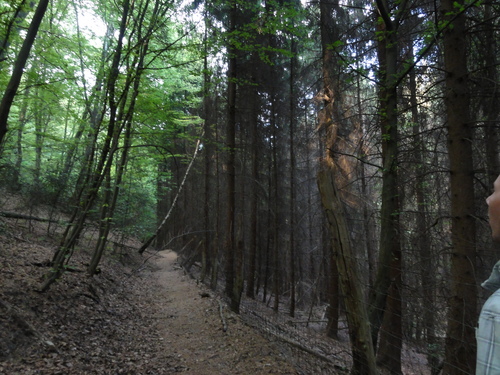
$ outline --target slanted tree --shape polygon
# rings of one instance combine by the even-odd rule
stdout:
[[[7,60],[7,51],[10,46],[15,35],[19,35],[23,21],[25,20],[28,15],[30,10],[35,6],[35,2],[31,0],[22,0],[17,3],[13,2],[10,4],[12,8],[10,12],[6,11],[2,14],[12,15],[6,21],[1,33],[0,34],[0,64]],[[0,65],[0,72],[2,69],[2,65]]]
[[[39,28],[48,6],[49,0],[40,0],[33,16],[25,38],[17,56],[10,79],[5,90],[0,103],[0,145],[7,131],[9,115],[13,101],[18,89],[33,44],[37,35]]]
[[[346,129],[340,129],[343,125],[339,108],[341,101],[341,88],[337,71],[339,65],[336,58],[334,46],[340,39],[339,30],[333,15],[339,12],[339,1],[330,2],[320,1],[323,74],[323,86],[321,96],[323,103],[323,108],[319,119],[321,128],[325,129],[326,137],[325,145],[326,155],[323,169],[318,175],[318,183],[322,204],[327,216],[331,238],[330,265],[329,276],[332,281],[338,270],[338,279],[344,298],[353,358],[352,374],[376,374],[374,350],[370,334],[368,315],[359,268],[355,261],[356,257],[351,246],[345,211],[337,186],[338,176],[341,170],[337,166],[338,152],[342,151],[340,144],[344,142],[339,135]],[[330,335],[337,330],[332,325],[337,324],[338,314],[333,314],[339,303],[338,294],[339,285],[329,285],[330,303]]]
[[[78,203],[63,234],[60,244],[52,259],[52,267],[41,287],[41,291],[46,292],[54,282],[61,277],[65,270],[65,266],[69,261],[77,241],[82,233],[86,219],[98,195],[99,190],[110,169],[111,169],[115,150],[118,144],[118,140],[121,130],[116,121],[117,117],[118,104],[116,95],[120,63],[122,56],[124,39],[130,8],[130,4],[128,0],[123,3],[118,39],[106,85],[109,104],[109,122],[105,141],[102,147],[100,156],[92,175],[88,174],[85,185],[83,184],[78,194]]]

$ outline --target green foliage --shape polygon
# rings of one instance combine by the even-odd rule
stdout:
[[[146,187],[140,181],[134,181],[131,179],[128,184],[122,189],[114,215],[112,219],[114,226],[127,235],[141,239],[146,238],[152,234],[156,228],[157,221],[156,216],[156,201],[154,192],[144,188]]]
[[[119,5],[106,2],[95,1],[70,3],[59,2],[54,4],[42,24],[42,31],[34,46],[18,96],[11,113],[8,135],[3,149],[0,173],[6,186],[22,187],[22,193],[33,197],[39,203],[59,204],[71,208],[77,203],[71,200],[80,174],[87,162],[83,157],[98,156],[105,141],[108,122],[105,98],[106,83],[95,86],[101,78],[106,78],[115,43],[114,39],[105,39],[106,24],[117,29],[120,10]],[[152,232],[156,226],[157,176],[157,165],[174,157],[184,159],[185,151],[178,142],[190,143],[193,138],[187,133],[202,123],[197,115],[201,105],[202,68],[199,34],[187,32],[175,22],[167,17],[152,19],[152,8],[147,10],[142,27],[153,26],[157,29],[151,36],[142,74],[139,94],[134,113],[132,144],[129,153],[129,161],[122,182],[113,224],[130,234],[144,236]],[[137,74],[130,63],[137,55],[136,30],[127,29],[124,57],[118,79],[117,98],[127,90],[126,73]],[[0,3],[0,36],[3,28],[17,3]],[[0,63],[0,84],[3,88],[9,74]],[[94,116],[102,114],[102,122],[91,124],[89,114],[96,110]],[[94,134],[97,140],[96,149],[90,148]],[[133,11],[140,11],[145,3],[139,2]],[[169,179],[173,174],[166,170],[162,177]],[[91,20],[100,27],[94,29],[87,21]],[[116,171],[113,167],[111,177],[115,179]],[[97,219],[96,211],[90,218]],[[171,4],[165,3],[165,12]],[[16,168],[18,161],[22,169]]]

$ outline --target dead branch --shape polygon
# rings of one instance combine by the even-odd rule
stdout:
[[[339,367],[334,361],[334,360],[327,356],[315,350],[303,345],[300,343],[291,339],[285,337],[281,335],[273,334],[277,339],[291,346],[303,351],[316,357],[324,361],[333,365],[334,367],[339,368]]]
[[[197,156],[202,137],[203,137],[204,131],[203,131],[195,146],[195,150],[192,158],[187,168],[183,179],[179,187],[176,195],[173,201],[169,210],[164,218],[162,222],[158,227],[154,234],[148,239],[145,242],[138,251],[140,255],[149,247],[165,224],[171,213],[176,205],[177,201],[184,186],[188,176],[191,168]]]
[[[41,218],[35,216],[27,215],[11,212],[0,212],[0,216],[13,219],[19,219],[36,221],[53,223],[64,224],[63,222],[56,220],[51,219]]]
[[[284,336],[280,334],[265,330],[266,333],[272,335],[273,337],[281,342],[291,346],[297,349],[307,353],[331,365],[335,368],[342,371],[346,371],[345,367],[335,362],[336,359],[342,364],[342,360],[334,355],[330,354],[330,357],[301,343],[290,338]]]

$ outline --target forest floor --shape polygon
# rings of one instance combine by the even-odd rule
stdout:
[[[325,338],[321,312],[313,311],[298,312],[293,320],[284,312],[276,314],[265,303],[243,299],[240,315],[232,313],[221,296],[197,281],[179,265],[176,253],[170,250],[149,253],[144,256],[137,254],[140,243],[113,237],[111,244],[121,244],[108,249],[108,255],[100,265],[101,272],[93,277],[85,276],[86,267],[96,235],[94,230],[88,230],[63,277],[44,293],[38,292],[60,235],[61,226],[31,220],[0,217],[0,374],[10,375],[51,374],[170,374],[183,372],[202,375],[247,374],[347,374],[351,363],[345,329],[337,341]],[[427,374],[424,356],[413,350],[405,351],[406,361],[412,367],[404,374]],[[0,211],[19,212],[38,217],[52,217],[47,210],[32,210],[23,212],[18,208],[4,204]]]
[[[145,259],[129,255],[120,260],[119,256],[103,262],[100,274],[91,278],[86,276],[84,258],[74,254],[72,273],[68,272],[46,293],[38,293],[43,276],[49,269],[46,265],[54,249],[37,241],[35,228],[20,228],[19,223],[14,226],[2,221],[2,232],[0,238],[0,374],[167,374],[183,372],[194,374],[293,374],[297,373],[269,341],[242,321],[240,317],[230,312],[219,298],[185,274],[176,262],[177,256],[173,251],[160,252]],[[222,316],[227,327],[224,333]]]

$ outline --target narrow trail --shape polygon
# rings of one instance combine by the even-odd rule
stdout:
[[[175,357],[177,362],[176,371],[202,375],[245,374],[294,374],[298,373],[280,355],[270,342],[253,329],[242,323],[239,316],[229,311],[224,304],[223,314],[228,326],[225,333],[220,315],[220,307],[218,298],[213,292],[196,282],[184,273],[177,263],[177,254],[172,251],[159,252],[155,262],[156,269],[152,276],[157,280],[156,302],[160,304],[157,318],[159,322],[157,327],[171,357]]]

